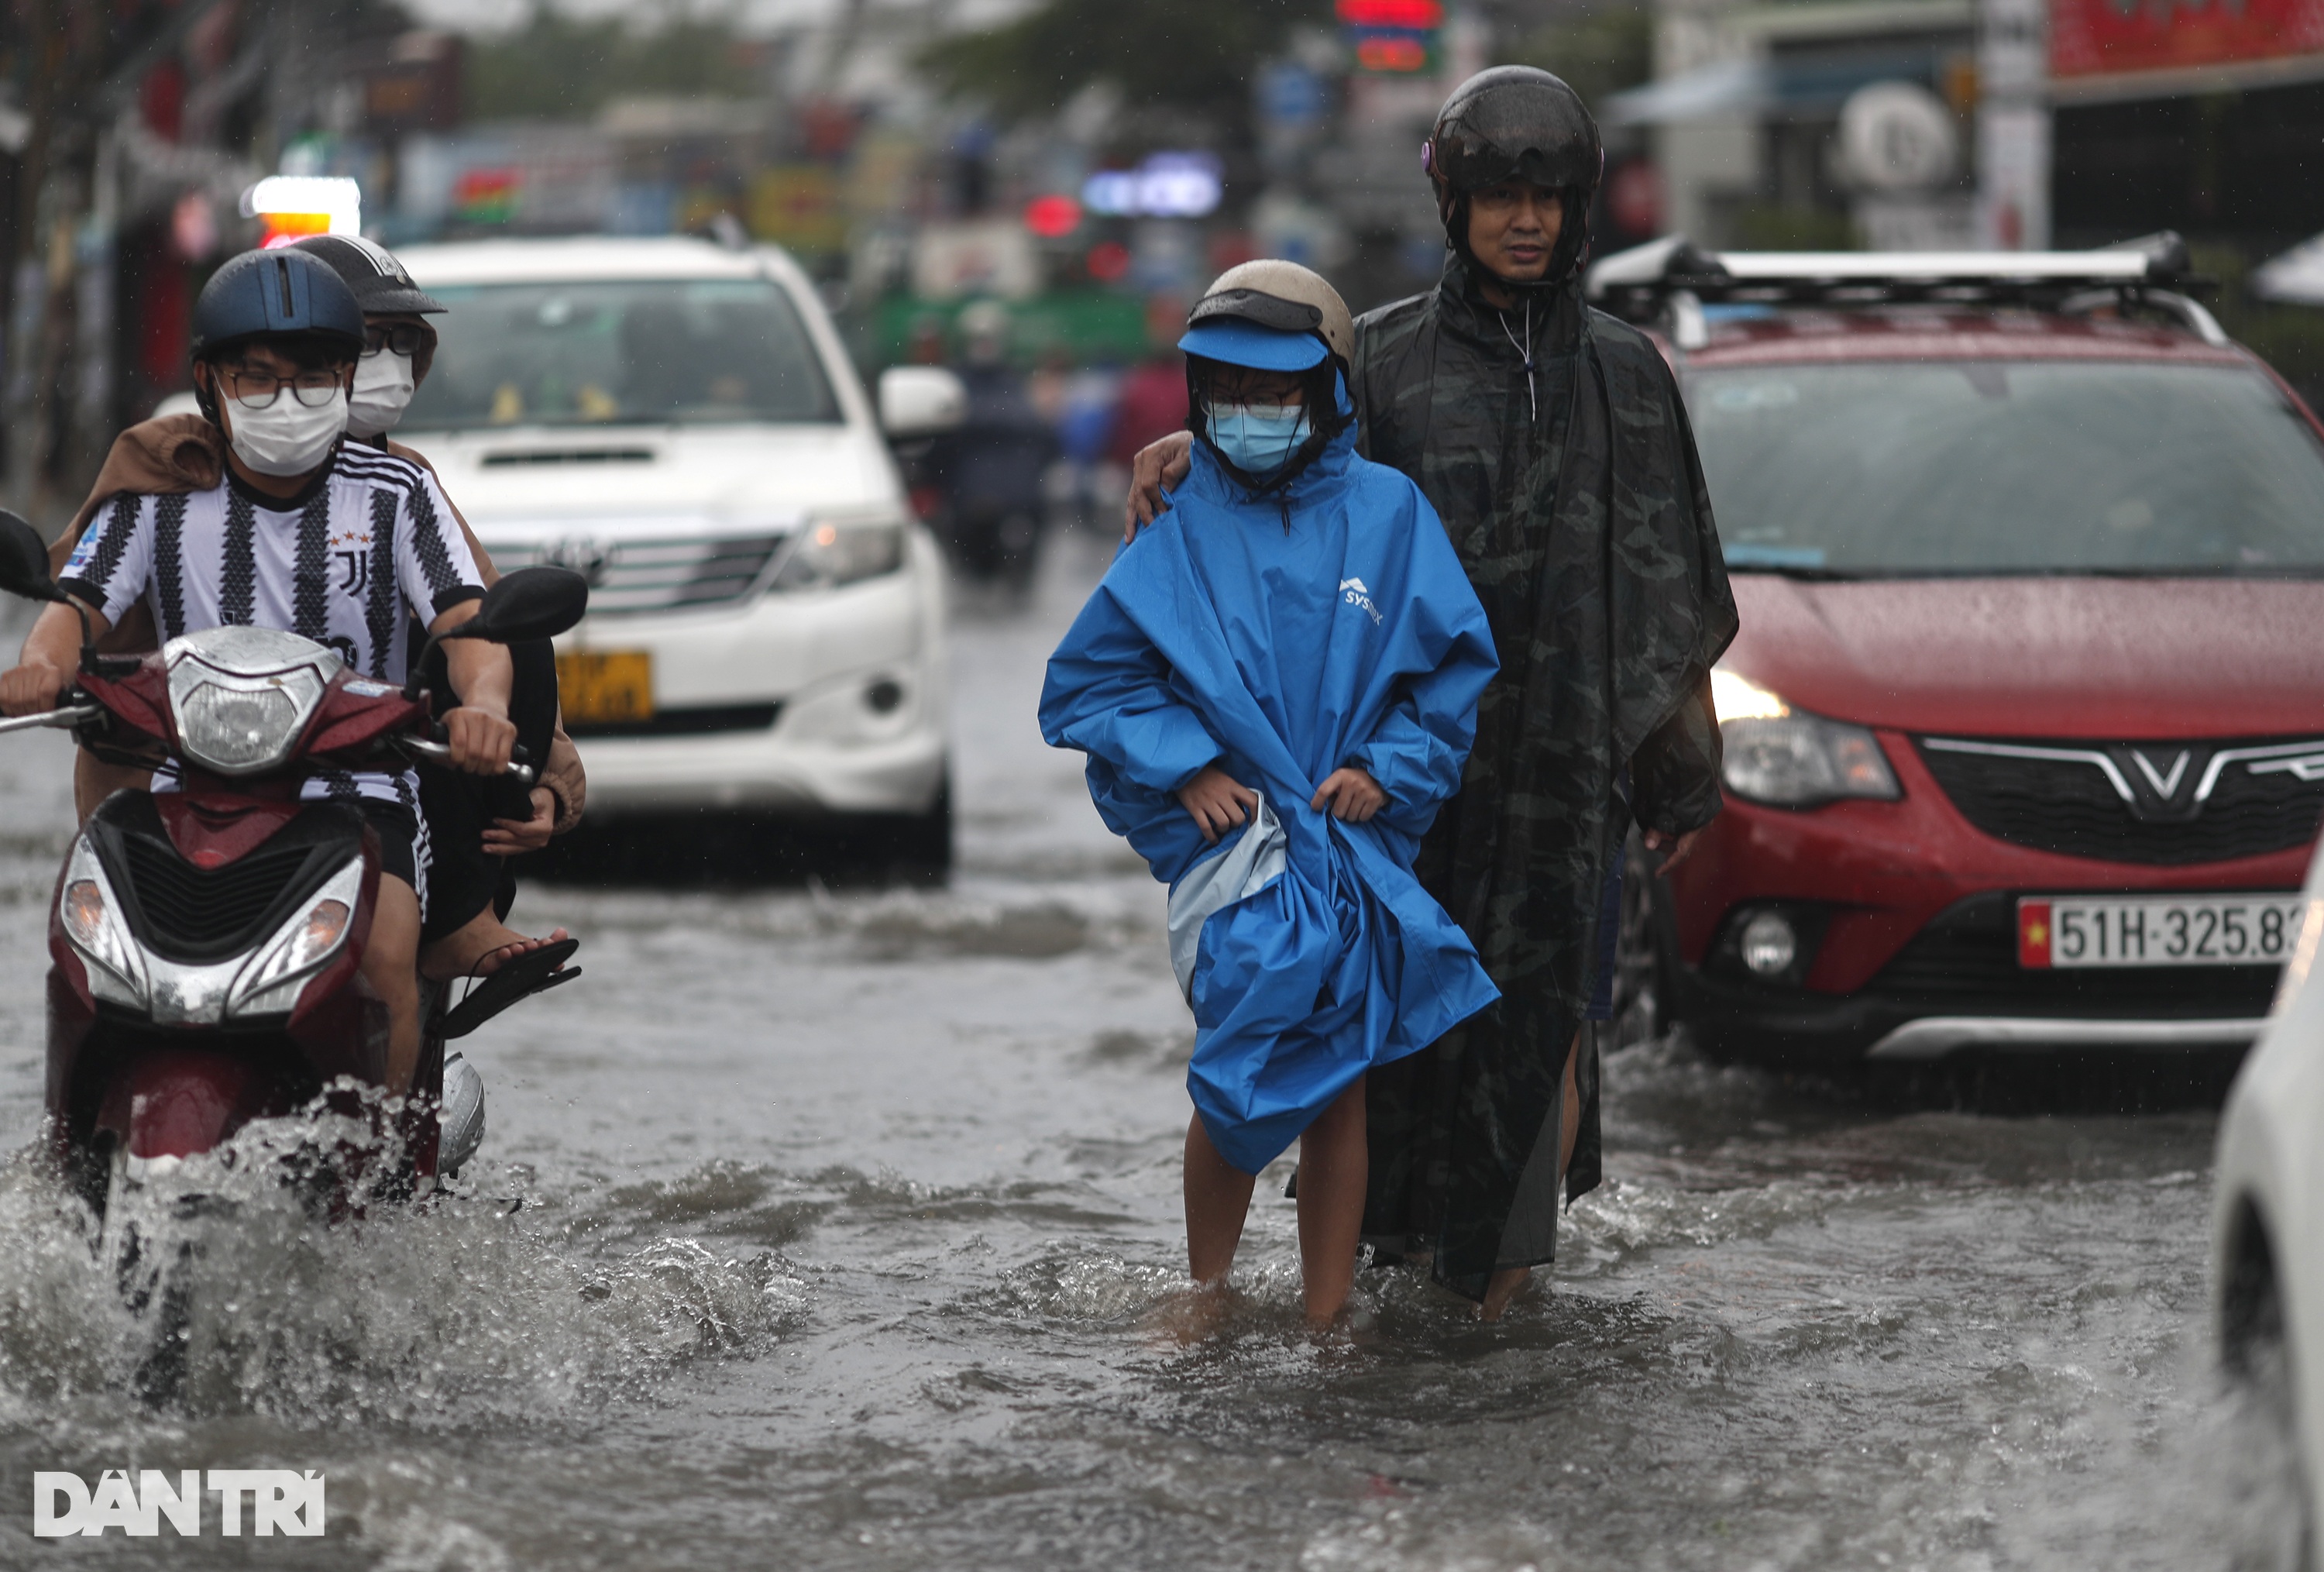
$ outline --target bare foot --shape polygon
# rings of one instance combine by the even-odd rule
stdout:
[[[1143,1318],[1140,1327],[1161,1345],[1185,1349],[1213,1336],[1224,1327],[1232,1311],[1234,1296],[1223,1282],[1206,1284],[1195,1284],[1170,1294]]]
[[[1517,1296],[1530,1285],[1532,1278],[1532,1268],[1516,1268],[1495,1272],[1489,1280],[1485,1298],[1479,1308],[1479,1319],[1487,1322],[1498,1322]]]
[[[421,952],[420,969],[422,976],[431,981],[442,982],[470,976],[488,976],[512,958],[569,937],[566,929],[559,928],[545,938],[531,938],[503,925],[489,907],[469,923],[429,945]]]

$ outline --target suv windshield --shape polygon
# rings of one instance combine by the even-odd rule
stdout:
[[[1688,402],[1728,562],[1734,569],[1856,576],[2014,573],[2265,574],[2324,572],[2324,450],[2292,405],[2258,372],[2238,367],[2137,364],[1981,361],[1703,370],[1689,377]]]
[[[516,424],[575,425],[837,421],[837,405],[798,313],[779,285],[759,280],[591,282],[430,288],[450,308],[433,366],[402,423],[407,428],[466,428]]]

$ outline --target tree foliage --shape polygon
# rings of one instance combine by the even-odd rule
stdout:
[[[648,8],[643,26],[622,18],[579,20],[537,0],[524,26],[494,37],[471,39],[465,70],[465,104],[470,119],[567,118],[592,114],[613,97],[634,95],[749,97],[763,89],[752,46],[726,18],[701,18],[668,5]]]
[[[1168,106],[1240,116],[1248,104],[1250,75],[1261,62],[1280,51],[1291,27],[1329,18],[1328,0],[1045,0],[1032,11],[1001,28],[941,40],[922,51],[918,63],[936,81],[955,93],[983,99],[1005,118],[1017,119],[1053,112],[1085,85],[1097,80],[1111,81],[1131,106]]]

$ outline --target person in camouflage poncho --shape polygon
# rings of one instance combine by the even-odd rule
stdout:
[[[1581,1030],[1611,944],[1600,925],[1630,824],[1645,828],[1650,846],[1683,847],[1719,810],[1720,743],[1707,678],[1738,624],[1696,449],[1670,368],[1651,339],[1579,299],[1588,201],[1600,165],[1595,125],[1563,81],[1527,68],[1496,68],[1455,90],[1429,147],[1452,252],[1437,288],[1360,318],[1352,381],[1363,455],[1410,476],[1438,512],[1487,613],[1501,668],[1480,700],[1477,737],[1458,795],[1441,811],[1415,866],[1425,886],[1469,935],[1503,998],[1421,1053],[1374,1072],[1368,1087],[1370,1170],[1364,1235],[1383,1256],[1426,1256],[1437,1281],[1498,1312],[1533,1266],[1554,1258],[1558,1200],[1593,1188],[1600,1178],[1595,1041]],[[1469,195],[1492,183],[1527,185],[1576,221],[1548,226],[1533,264],[1515,281],[1472,251]],[[1138,479],[1160,478],[1165,453],[1149,448]],[[1142,483],[1132,520],[1154,497]]]
[[[1707,673],[1737,626],[1702,476],[1670,371],[1650,339],[1560,291],[1534,326],[1536,393],[1466,265],[1455,259],[1436,291],[1360,319],[1356,371],[1365,456],[1411,475],[1438,510],[1486,610],[1503,667],[1480,700],[1478,739],[1458,794],[1440,814],[1415,870],[1471,937],[1504,998],[1425,1053],[1374,1075],[1370,1096],[1372,1174],[1365,1234],[1383,1252],[1428,1249],[1439,1281],[1481,1300],[1492,1274],[1553,1258],[1566,1060],[1596,983],[1602,892],[1632,819],[1669,841],[1702,827],[1719,811],[1719,737],[1708,698]],[[1577,1197],[1600,1179],[1594,1054],[1585,1042],[1571,1080],[1582,1101],[1565,1189]]]

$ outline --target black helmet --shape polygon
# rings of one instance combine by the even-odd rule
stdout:
[[[236,342],[261,335],[314,336],[344,349],[348,360],[361,356],[364,340],[364,317],[353,294],[332,268],[311,254],[287,246],[244,253],[227,260],[210,278],[195,302],[192,324],[192,354],[198,359],[211,358]]]
[[[1435,184],[1440,212],[1452,247],[1475,266],[1467,245],[1468,198],[1478,190],[1513,179],[1558,190],[1564,199],[1565,218],[1542,285],[1560,286],[1574,274],[1586,254],[1590,205],[1603,171],[1603,151],[1598,127],[1575,90],[1546,70],[1523,66],[1500,66],[1480,72],[1460,86],[1447,99],[1424,150],[1423,164]]]
[[[309,253],[326,262],[349,288],[362,310],[369,315],[441,313],[448,308],[420,290],[399,260],[379,245],[356,236],[328,234],[306,236],[293,243],[291,248]]]

